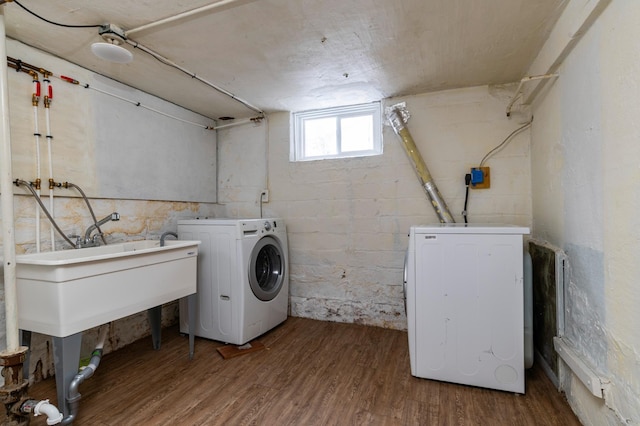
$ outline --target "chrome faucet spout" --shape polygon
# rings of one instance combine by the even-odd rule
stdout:
[[[99,228],[101,226],[110,221],[119,221],[120,219],[120,214],[116,212],[114,212],[100,220],[94,224],[90,225],[87,229],[85,233],[85,242],[87,242],[91,240],[91,234],[94,230]]]

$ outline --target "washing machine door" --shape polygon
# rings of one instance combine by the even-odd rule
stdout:
[[[284,282],[285,257],[281,246],[277,239],[271,236],[265,236],[259,240],[252,250],[249,267],[249,281],[250,287],[254,295],[259,299],[263,301],[269,301],[275,298],[279,294]]]

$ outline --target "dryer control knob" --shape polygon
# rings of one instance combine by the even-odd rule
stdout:
[[[266,231],[270,231],[272,226],[271,227],[271,223],[269,221],[265,221],[264,226],[264,227]]]

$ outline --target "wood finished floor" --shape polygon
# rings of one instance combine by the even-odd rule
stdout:
[[[415,378],[410,375],[407,332],[348,324],[333,323],[290,317],[285,323],[258,339],[268,349],[225,360],[215,350],[221,343],[197,338],[195,358],[189,361],[187,339],[179,334],[176,326],[164,330],[161,350],[153,351],[149,337],[105,356],[95,375],[79,387],[82,397],[75,426],[128,425],[458,425],[557,425],[568,426],[580,424],[565,401],[538,367],[528,371],[526,395],[522,395]],[[33,398],[48,398],[55,402],[55,381],[49,379],[32,386],[28,395]],[[31,425],[46,425],[46,419],[41,416],[32,420]]]

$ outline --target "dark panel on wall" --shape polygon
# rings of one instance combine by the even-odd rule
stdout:
[[[529,245],[529,251],[532,258],[533,312],[534,345],[535,349],[555,375],[558,378],[558,356],[554,349],[553,339],[557,334],[558,326],[557,309],[556,252],[552,249],[531,241]]]

